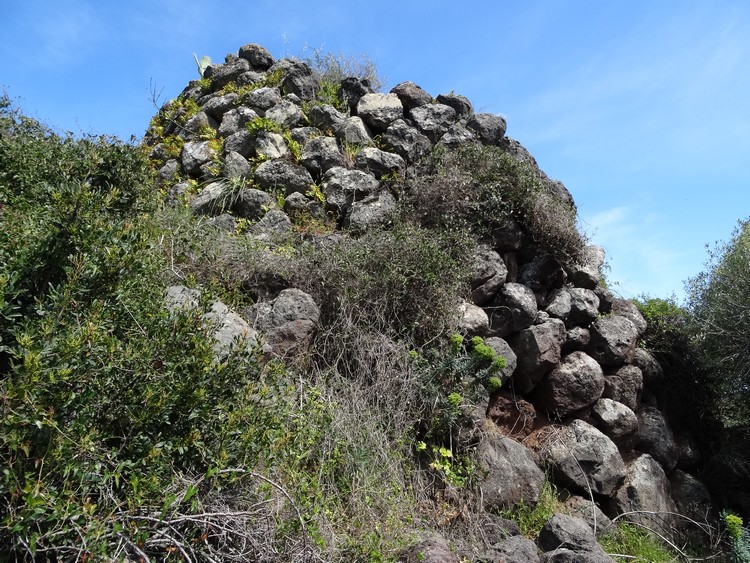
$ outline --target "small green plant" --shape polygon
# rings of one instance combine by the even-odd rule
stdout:
[[[750,562],[750,532],[744,527],[742,518],[730,512],[723,512],[721,516],[726,528],[728,542],[729,546],[730,556],[732,563],[746,563]]]
[[[198,59],[197,54],[193,53],[194,57],[198,70],[200,77],[203,78],[207,67],[211,65],[211,60],[209,56],[205,55]]]
[[[348,167],[354,167],[355,163],[356,157],[362,149],[362,145],[357,144],[344,141],[342,146],[345,162]]]
[[[559,510],[560,503],[556,488],[549,478],[545,481],[537,503],[533,506],[526,503],[523,500],[502,514],[503,516],[516,522],[519,526],[523,535],[535,541],[543,525]]]
[[[295,163],[299,162],[301,155],[302,149],[302,145],[292,137],[291,132],[287,130],[288,131],[284,131],[282,135]]]
[[[634,561],[646,563],[667,563],[677,560],[674,553],[666,548],[653,536],[646,530],[631,523],[621,522],[612,530],[607,532],[599,540],[603,548],[618,562],[625,563]]]
[[[317,184],[313,183],[310,187],[305,193],[306,196],[314,199],[325,206],[326,200],[325,195]]]
[[[258,117],[246,123],[246,128],[251,134],[256,135],[261,132],[272,132],[277,133],[281,131],[281,127],[277,122],[267,118],[262,117]]]

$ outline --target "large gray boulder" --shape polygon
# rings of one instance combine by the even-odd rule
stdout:
[[[655,356],[648,350],[641,348],[637,348],[633,356],[632,363],[642,371],[642,379],[643,385],[653,388],[657,388],[665,383],[664,371]]]
[[[304,118],[304,114],[298,105],[287,99],[284,99],[265,112],[264,117],[277,123],[281,128],[286,129],[293,128],[303,122]]]
[[[334,131],[345,121],[346,116],[334,107],[328,104],[324,104],[313,106],[308,113],[308,117],[311,124],[322,131]]]
[[[213,350],[217,361],[221,360],[238,347],[251,351],[256,347],[259,341],[258,334],[244,319],[231,310],[222,302],[217,300],[212,305],[210,310],[202,316],[204,327],[214,341]],[[200,305],[201,291],[178,285],[168,287],[165,292],[165,306],[170,313],[196,311]]]
[[[535,543],[531,540],[521,535],[516,535],[508,538],[496,545],[494,550],[501,558],[494,560],[506,563],[539,563],[539,558],[538,549]]]
[[[209,78],[212,92],[218,91],[231,82],[235,81],[240,75],[250,70],[250,66],[247,60],[242,59],[238,59],[224,64],[218,64],[210,65],[204,70],[203,78]]]
[[[601,267],[603,266],[605,258],[605,252],[603,248],[594,245],[585,247],[581,263],[573,264],[567,266],[567,270],[570,281],[577,287],[589,289],[595,289],[601,280]]]
[[[571,309],[567,319],[566,325],[570,327],[577,326],[586,327],[599,316],[599,299],[595,293],[589,289],[579,288],[573,287],[568,290],[571,298]]]
[[[290,152],[282,135],[272,132],[262,131],[251,136],[251,140],[250,144],[256,156],[267,159],[277,159],[289,156]]]
[[[505,264],[499,254],[486,245],[480,245],[477,249],[474,254],[472,266],[472,278],[471,282],[472,292],[472,300],[474,304],[481,305],[486,304],[497,292],[505,282],[508,273]]]
[[[626,365],[621,367],[613,374],[609,374],[605,375],[605,388],[603,393],[603,397],[617,401],[625,405],[635,412],[639,408],[643,389],[643,377],[640,369],[633,365]]]
[[[540,563],[617,563],[614,559],[602,551],[586,552],[580,552],[565,548],[561,548],[545,553],[540,557]]]
[[[246,105],[253,109],[261,116],[265,116],[266,112],[281,102],[282,98],[278,88],[274,87],[262,87],[252,91],[245,95],[245,101]]]
[[[379,179],[386,175],[395,174],[393,173],[403,174],[406,168],[406,164],[402,157],[397,154],[388,152],[374,147],[365,147],[358,152],[355,158],[355,165],[359,168],[369,172]]]
[[[431,150],[432,144],[427,136],[420,133],[418,129],[410,125],[404,119],[400,119],[393,122],[381,137],[382,146],[389,151],[397,154],[409,162],[415,162]]]
[[[367,146],[372,144],[372,135],[371,133],[361,118],[357,116],[352,116],[343,120],[336,128],[334,132],[337,138],[343,143],[351,145]]]
[[[243,106],[227,111],[222,118],[218,130],[218,135],[223,138],[229,137],[231,135],[240,131],[244,131],[246,124],[260,117],[255,111],[248,107]]]
[[[477,450],[477,461],[482,477],[479,483],[483,505],[489,511],[499,511],[507,509],[522,501],[528,506],[536,506],[545,480],[544,474],[535,463],[532,453],[523,445],[509,438],[491,435],[482,438]]]
[[[465,119],[471,116],[474,112],[473,107],[469,99],[462,95],[452,93],[447,94],[439,94],[436,100],[439,104],[443,104],[452,107],[455,111],[459,119]]]
[[[214,216],[219,215],[231,206],[231,191],[229,185],[223,181],[217,181],[206,185],[194,199],[190,203],[191,212],[196,215],[203,215]]]
[[[238,153],[234,152],[230,152],[225,155],[222,171],[222,177],[229,179],[245,179],[252,175],[252,168],[247,159]]]
[[[202,110],[206,114],[215,120],[214,123],[221,122],[224,115],[238,105],[240,101],[239,95],[235,93],[230,93],[220,96],[215,96],[203,103]],[[218,128],[218,125],[214,127],[214,129]]]
[[[597,542],[596,538],[587,522],[579,518],[565,514],[555,513],[551,519],[547,521],[539,532],[537,544],[542,551],[547,552],[559,549],[567,549],[577,552],[600,552],[601,548]]]
[[[519,282],[527,286],[537,293],[543,294],[549,290],[562,287],[566,279],[566,273],[558,261],[551,256],[546,254],[537,255],[531,260],[523,264],[519,269],[519,273],[518,278]]]
[[[331,168],[345,165],[345,158],[334,137],[321,136],[310,140],[304,145],[301,153],[300,162],[315,177],[321,177],[325,172]]]
[[[498,144],[505,134],[506,130],[506,121],[502,116],[485,113],[481,113],[471,116],[467,122],[467,127],[474,131],[483,144],[494,145]]]
[[[247,158],[254,156],[253,143],[253,135],[246,129],[242,128],[228,135],[225,139],[223,145],[223,150],[224,154],[228,154],[231,152],[237,153]]]
[[[244,59],[248,61],[252,70],[261,71],[265,71],[273,65],[274,61],[273,57],[268,50],[257,44],[248,44],[241,47],[238,51],[239,58]]]
[[[326,205],[329,210],[344,214],[350,207],[353,202],[361,200],[376,192],[380,184],[372,175],[360,170],[348,169],[344,167],[333,167],[326,172],[322,181],[322,190],[326,198]]]
[[[238,217],[246,218],[252,221],[260,220],[270,208],[276,207],[276,199],[271,195],[264,191],[252,188],[243,188],[239,190],[233,204],[232,209]]]
[[[248,351],[252,351],[259,343],[259,334],[244,319],[220,301],[215,301],[210,311],[203,316],[203,320],[214,342],[212,349],[218,362],[224,359],[234,350],[243,348]]]
[[[256,240],[263,241],[272,241],[278,238],[282,238],[291,233],[293,228],[290,218],[281,209],[269,209],[260,220],[249,228],[248,233],[253,236]]]
[[[408,110],[431,103],[432,101],[432,96],[413,82],[407,81],[399,84],[392,88],[390,92],[397,95],[401,101],[404,108]]]
[[[679,459],[679,449],[673,433],[667,421],[663,415],[656,407],[644,406],[637,413],[639,422],[638,439],[638,448],[642,451],[649,454],[664,467],[668,473],[675,468]]]
[[[551,467],[556,481],[565,486],[587,495],[591,492],[607,496],[612,494],[622,482],[626,474],[626,467],[616,445],[604,434],[589,424],[581,420],[575,420],[569,425],[561,429],[555,439],[550,439],[541,451],[541,456]]]
[[[514,390],[522,395],[531,392],[543,378],[549,372],[558,364],[561,358],[561,348],[566,338],[566,333],[564,323],[558,319],[551,319],[544,323],[532,326],[521,331],[509,340],[509,344],[513,349],[518,359],[518,365],[512,377],[512,382]]]
[[[573,327],[567,331],[565,344],[563,346],[563,353],[570,353],[574,351],[582,351],[586,349],[590,341],[590,332],[586,329],[582,327]]]
[[[647,327],[647,322],[638,308],[632,301],[624,299],[614,299],[612,306],[612,313],[629,319],[635,326],[639,337],[644,333]]]
[[[199,176],[201,173],[201,165],[212,161],[218,157],[218,153],[212,148],[209,141],[191,141],[184,144],[181,156],[182,165],[186,173],[192,176]]]
[[[344,221],[344,227],[348,229],[355,234],[360,234],[376,226],[382,225],[387,222],[396,207],[396,199],[386,190],[371,195],[362,200],[353,203]]]
[[[200,111],[191,117],[179,131],[178,136],[184,140],[192,140],[196,138],[202,130],[211,129],[215,130],[218,129],[218,122],[203,111]]]
[[[579,518],[587,523],[596,537],[600,536],[612,528],[614,524],[610,518],[606,516],[599,506],[589,498],[562,492],[560,499],[562,503],[561,511],[566,514]]]
[[[437,142],[449,129],[458,119],[456,112],[452,107],[442,104],[435,103],[423,105],[410,110],[410,115],[419,130],[433,142]]]
[[[369,79],[350,76],[343,79],[340,83],[340,88],[338,92],[338,96],[348,109],[350,114],[354,114],[359,100],[365,95],[369,93],[374,93]]]
[[[404,111],[402,103],[397,94],[391,93],[386,94],[380,93],[368,93],[361,97],[357,104],[357,115],[370,127],[377,132],[384,132],[390,124],[396,120],[404,117]]]
[[[470,336],[485,336],[489,328],[489,319],[485,311],[480,307],[471,303],[463,301],[458,305],[459,318],[457,327],[460,333]]]
[[[282,357],[300,356],[309,350],[313,335],[320,316],[320,310],[310,295],[296,288],[282,290],[277,297],[269,302],[263,302],[255,304],[247,311],[246,315],[255,328],[261,332],[265,341],[269,344],[274,355]]]
[[[565,287],[554,290],[550,296],[548,303],[544,310],[548,314],[552,317],[566,321],[571,312],[572,302],[571,291]]]
[[[604,376],[601,368],[597,362],[583,352],[577,351],[568,355],[540,382],[535,391],[535,397],[549,415],[561,419],[598,401],[604,388]]]
[[[643,454],[628,465],[627,469],[626,478],[613,497],[612,504],[613,511],[617,513],[628,513],[627,519],[662,533],[666,532],[671,537],[676,522],[675,515],[677,508],[671,497],[670,485],[662,466],[648,454]]]
[[[672,497],[679,513],[701,524],[714,521],[717,512],[707,487],[696,477],[677,468],[669,478]],[[684,522],[683,527],[687,531],[702,532],[696,526]]]
[[[406,549],[398,559],[404,563],[459,563],[460,559],[451,549],[447,541],[440,536],[435,536],[425,539],[417,544]]]
[[[269,69],[272,74],[276,68],[281,69],[283,77],[281,81],[281,88],[285,94],[293,93],[302,100],[313,100],[320,87],[320,77],[304,62],[285,59],[283,63],[278,62]]]
[[[450,149],[454,149],[459,147],[476,141],[476,136],[473,131],[467,128],[460,122],[452,125],[444,135],[438,140],[438,145],[447,147]]]
[[[535,296],[529,288],[521,283],[505,283],[488,307],[490,318],[492,334],[502,338],[531,326],[536,318],[538,310]]]
[[[608,398],[600,398],[594,405],[592,409],[592,414],[597,423],[597,425],[604,433],[615,441],[630,435],[634,433],[638,428],[638,419],[635,413],[630,408],[623,404]]]
[[[617,315],[613,315],[598,318],[590,327],[591,340],[586,352],[603,366],[619,366],[630,362],[634,354],[638,333],[636,327],[628,318]]]
[[[286,195],[296,192],[304,193],[308,191],[313,183],[313,178],[306,168],[284,159],[276,159],[262,162],[255,171],[255,182],[262,190],[274,193],[280,192]]]

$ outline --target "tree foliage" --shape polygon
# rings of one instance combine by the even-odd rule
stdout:
[[[725,424],[731,426],[749,425],[750,419],[750,221],[743,221],[736,228],[729,242],[718,245],[710,251],[710,258],[706,270],[688,281],[689,299],[689,308],[694,318],[696,337],[704,363],[711,373],[714,387],[719,397],[717,407]]]

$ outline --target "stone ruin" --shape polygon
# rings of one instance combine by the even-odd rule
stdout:
[[[582,264],[563,264],[524,245],[524,238],[511,233],[479,246],[474,258],[471,299],[460,304],[462,333],[480,337],[507,361],[500,390],[489,395],[471,416],[481,476],[481,502],[490,515],[522,501],[530,506],[538,501],[547,470],[557,485],[568,492],[568,514],[556,514],[543,529],[536,544],[516,534],[498,539],[494,554],[498,561],[611,561],[594,539],[620,514],[657,530],[685,529],[682,514],[701,521],[714,512],[710,494],[694,473],[700,459],[692,437],[672,425],[655,397],[665,375],[653,354],[637,345],[647,323],[633,303],[616,297],[602,284],[603,249],[590,245]],[[355,236],[384,222],[398,201],[387,180],[406,171],[437,145],[450,149],[469,142],[498,146],[533,165],[556,198],[575,205],[565,186],[547,178],[521,144],[507,136],[503,117],[474,111],[470,100],[454,93],[433,97],[411,81],[398,84],[388,93],[374,93],[366,80],[348,77],[337,84],[338,108],[329,103],[312,103],[321,89],[321,77],[303,61],[273,58],[263,47],[251,44],[206,69],[203,79],[190,82],[175,102],[163,106],[144,139],[158,170],[158,182],[171,198],[186,197],[196,185],[201,189],[189,197],[192,211],[225,230],[233,230],[240,219],[249,222],[249,235],[263,239],[291,232],[296,215],[331,221],[340,236]],[[219,302],[213,308],[217,353],[238,334],[255,341],[262,335],[268,353],[284,356],[306,349],[320,314],[310,296],[296,289],[286,289],[258,302],[242,319]],[[424,561],[459,561],[440,538],[432,538],[415,547]],[[190,298],[188,289],[170,289],[171,307]],[[244,179],[243,187],[227,198],[227,183]]]

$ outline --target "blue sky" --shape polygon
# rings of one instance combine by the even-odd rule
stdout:
[[[704,245],[728,239],[736,222],[750,215],[750,4],[746,1],[575,0],[427,2],[354,0],[308,1],[80,0],[2,0],[3,33],[0,37],[0,60],[4,60],[0,83],[28,114],[64,131],[141,137],[154,110],[149,93],[155,89],[166,99],[176,96],[197,73],[192,53],[210,56],[215,62],[247,43],[262,43],[274,56],[303,55],[315,48],[352,55],[367,54],[376,64],[388,87],[410,79],[435,96],[452,91],[468,96],[477,110],[505,115],[509,135],[525,144],[548,175],[563,181],[576,199],[583,228],[596,243],[606,247],[613,289],[627,297],[683,295],[683,280],[700,272],[707,257]]]

